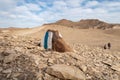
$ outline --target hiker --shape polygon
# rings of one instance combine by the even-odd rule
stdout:
[[[108,49],[112,48],[111,47],[111,43],[109,41],[108,45]]]
[[[107,49],[106,43],[104,46],[104,49]]]
[[[110,49],[111,47],[111,43],[110,42],[104,45],[104,49]]]

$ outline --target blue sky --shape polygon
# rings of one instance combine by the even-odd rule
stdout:
[[[120,0],[0,0],[0,28],[13,27],[19,27],[23,28],[28,27],[32,27],[41,26],[42,24],[51,23],[61,19],[66,19],[74,21],[78,21],[82,19],[99,19],[106,22],[111,23],[120,23]]]

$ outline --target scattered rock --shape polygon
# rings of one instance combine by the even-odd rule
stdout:
[[[20,52],[24,50],[20,47],[15,47],[15,50],[18,52]]]
[[[47,64],[43,63],[41,63],[40,65],[39,63],[39,68],[42,69],[47,67]]]
[[[46,51],[41,47],[36,44],[38,44],[40,40],[38,39],[30,39],[32,38],[22,36],[22,37],[17,36],[13,37],[8,34],[3,35],[1,33],[0,35],[0,80],[59,80],[68,79],[77,80],[81,79],[94,80],[120,80],[120,64],[119,66],[120,60],[120,52],[114,52],[106,50],[104,50],[100,48],[92,48],[88,46],[80,44],[80,43],[73,44],[74,48],[77,51],[75,52],[68,52],[62,53],[56,52]]]
[[[54,63],[54,59],[49,58],[48,61],[48,63]]]
[[[8,63],[11,62],[16,59],[17,56],[20,56],[17,54],[10,54],[10,55],[5,57],[4,59],[4,63]]]
[[[111,62],[107,61],[102,61],[102,63],[108,66],[111,66],[113,64]],[[112,60],[111,59],[111,61],[112,61]]]
[[[7,56],[11,54],[15,54],[16,53],[15,50],[11,50],[9,49],[7,50],[6,50],[3,52],[2,53],[3,56]]]
[[[111,67],[112,69],[120,72],[120,64],[116,64],[118,65],[112,65]]]
[[[12,69],[7,69],[2,71],[4,73],[11,73],[12,71]]]
[[[45,72],[43,79],[44,80],[60,80],[60,79],[50,75],[46,73]]]
[[[83,72],[79,69],[73,66],[69,66],[60,64],[57,64],[52,66],[47,68],[46,72],[51,75],[54,76],[59,77],[57,78],[68,80],[66,79],[73,80],[85,80],[85,76]]]
[[[83,69],[81,70],[85,72],[87,69],[88,68],[84,65],[81,65],[80,68]]]
[[[0,66],[0,73],[3,69],[2,66],[1,68]]]

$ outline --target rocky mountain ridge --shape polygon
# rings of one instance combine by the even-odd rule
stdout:
[[[47,25],[60,25],[74,28],[85,29],[93,28],[94,30],[94,28],[99,29],[110,29],[115,27],[113,26],[117,26],[120,27],[120,24],[112,24],[101,21],[97,19],[83,19],[77,22],[75,22],[65,19],[61,19],[61,20],[54,22],[56,23],[44,24]]]

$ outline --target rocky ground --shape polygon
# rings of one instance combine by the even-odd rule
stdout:
[[[83,45],[79,43],[74,43],[70,45],[77,51],[73,52],[69,52],[61,53],[52,51],[46,51],[41,47],[40,46],[40,40],[36,38],[27,37],[21,36],[12,36],[8,34],[0,34],[0,80],[120,80],[120,52],[114,51],[115,52],[108,50],[104,50],[98,47],[90,48],[89,46]]]

